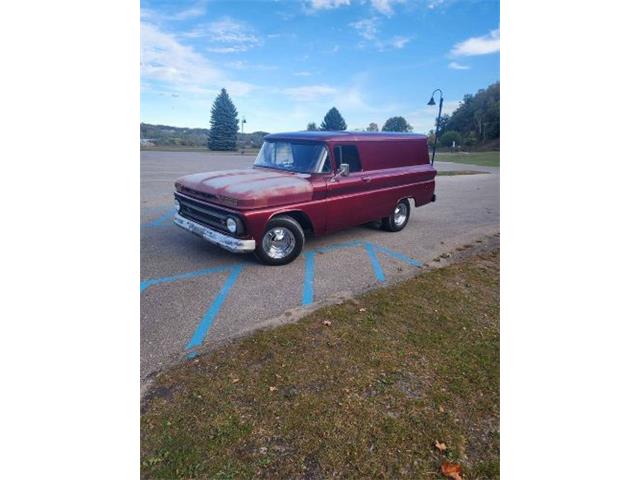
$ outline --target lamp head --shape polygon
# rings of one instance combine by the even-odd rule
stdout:
[[[432,96],[427,105],[432,106],[436,104],[434,99],[433,96]]]

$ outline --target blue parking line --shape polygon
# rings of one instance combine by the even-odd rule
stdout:
[[[358,240],[354,241],[336,243],[328,246],[316,248],[318,249],[314,250],[319,253],[328,253],[338,249],[355,247],[359,246],[363,246],[363,242]]]
[[[367,242],[363,245],[368,255],[375,275],[377,280],[381,282],[385,282],[385,276],[382,268],[375,252],[374,247],[371,243]]]
[[[416,267],[422,266],[422,262],[419,261],[397,252],[378,245],[373,245],[373,248],[378,251],[387,255],[395,258]]]
[[[154,279],[149,279],[145,280],[140,283],[140,291],[141,293],[149,287],[154,285],[189,279],[197,277],[230,270],[231,266],[219,266],[215,267],[171,276]]]
[[[195,330],[191,339],[185,348],[187,351],[197,347],[202,344],[206,336],[225,300],[229,292],[235,283],[244,265],[240,264],[233,267],[229,276],[225,282],[222,288],[209,308],[203,317],[200,323]],[[190,352],[189,355],[194,352]]]
[[[302,305],[308,305],[313,303],[313,297],[314,293],[313,289],[314,279],[314,263],[316,252],[314,251],[310,251],[305,253],[305,269],[302,300]]]
[[[151,227],[156,227],[163,226],[168,220],[172,219],[175,213],[175,209],[173,207],[164,214],[152,221],[145,223],[141,225],[142,228]]]

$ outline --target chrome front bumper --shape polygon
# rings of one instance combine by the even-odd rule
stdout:
[[[226,235],[190,220],[176,213],[174,217],[174,223],[180,227],[200,237],[209,242],[219,246],[229,251],[237,253],[244,252],[249,252],[255,250],[255,240],[238,239],[229,235]]]

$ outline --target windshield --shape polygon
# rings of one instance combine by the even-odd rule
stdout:
[[[325,159],[327,155],[323,144],[319,143],[299,143],[284,141],[265,141],[255,161],[254,166],[270,168],[303,173],[310,173],[321,171],[325,163],[329,162]]]

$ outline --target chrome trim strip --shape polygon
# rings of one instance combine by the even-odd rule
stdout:
[[[209,242],[234,253],[255,251],[255,240],[251,239],[240,239],[227,235],[221,233],[202,225],[192,221],[176,213],[174,217],[174,223],[178,226],[200,237]]]

